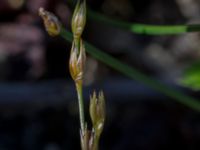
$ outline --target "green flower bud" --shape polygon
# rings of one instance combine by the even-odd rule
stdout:
[[[80,39],[80,44],[79,44],[74,41],[73,40],[72,47],[70,57],[69,65],[70,73],[73,79],[77,84],[82,83],[83,78],[83,74],[86,60],[86,56],[85,47],[84,47],[82,39]]]
[[[73,15],[72,20],[72,30],[74,37],[74,39],[76,39],[80,38],[84,29],[86,22],[86,4],[85,0],[83,2],[79,2],[81,1],[79,0],[77,4],[76,5]]]
[[[100,92],[98,96],[97,98],[97,96],[95,92],[94,92],[92,96],[90,98],[90,116],[92,121],[94,132],[95,130],[95,136],[97,136],[99,138],[104,126],[105,118],[105,103],[104,96],[103,92]]]
[[[41,16],[44,22],[44,23],[46,30],[50,36],[56,36],[60,34],[61,29],[61,25],[57,17],[53,14],[47,11],[42,8],[39,8],[39,16]]]

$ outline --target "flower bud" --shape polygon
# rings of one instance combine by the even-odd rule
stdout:
[[[98,96],[97,98],[97,96],[95,92],[94,92],[92,96],[90,98],[90,114],[93,126],[93,128],[97,137],[100,137],[100,135],[103,129],[105,120],[105,103],[104,96],[103,92],[100,92]]]
[[[72,30],[74,38],[76,39],[80,38],[84,29],[86,22],[86,4],[85,0],[83,2],[79,2],[81,1],[79,0],[76,5],[73,15],[72,20]]]
[[[50,36],[56,36],[60,34],[61,29],[61,25],[57,17],[53,14],[47,11],[42,8],[39,8],[39,16],[41,16],[44,22],[44,23],[46,30]]]
[[[80,44],[79,44],[74,41],[73,40],[72,47],[70,57],[69,65],[70,73],[73,79],[76,83],[82,83],[83,78],[83,74],[85,65],[86,57],[85,47],[84,47],[82,39],[80,39]]]

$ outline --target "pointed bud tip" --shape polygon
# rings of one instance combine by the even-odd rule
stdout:
[[[44,8],[42,7],[41,6],[38,10],[39,16],[43,16],[41,14],[45,13],[44,12]]]

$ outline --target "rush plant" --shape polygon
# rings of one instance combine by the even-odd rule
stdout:
[[[140,82],[165,95],[190,108],[200,112],[200,101],[197,99],[187,95],[180,91],[169,86],[146,75],[142,73],[136,69],[128,65],[121,62],[115,58],[109,55],[90,44],[84,41],[81,36],[84,30],[86,22],[86,0],[78,0],[73,14],[72,21],[72,33],[63,28],[56,16],[42,8],[39,9],[39,15],[43,18],[45,27],[50,36],[56,36],[60,35],[62,37],[67,41],[72,43],[71,53],[70,54],[69,67],[70,73],[75,84],[77,92],[79,109],[80,121],[80,132],[81,146],[82,150],[98,150],[98,145],[100,136],[102,132],[105,120],[105,103],[103,91],[97,94],[94,92],[90,97],[90,106],[89,110],[92,123],[93,126],[91,130],[88,130],[87,124],[85,121],[84,111],[83,88],[83,81],[84,71],[86,59],[86,52],[98,60],[109,66],[128,77],[135,80]],[[200,32],[200,25],[150,25],[135,23],[129,23],[117,20],[112,19],[90,10],[88,10],[88,17],[93,20],[124,29],[137,34],[157,35],[176,34],[181,34],[189,32]]]
[[[87,124],[85,121],[84,109],[83,90],[83,80],[86,58],[86,53],[84,43],[81,36],[84,30],[84,29],[86,22],[86,4],[85,0],[81,1],[79,0],[77,3],[73,14],[72,21],[71,26],[72,24],[72,30],[73,36],[71,52],[70,53],[69,68],[71,76],[74,81],[76,88],[77,93],[79,110],[80,122],[80,134],[81,146],[82,150],[98,150],[98,147],[100,136],[103,130],[105,119],[105,103],[103,91],[98,94],[97,95],[95,91],[90,97],[90,106],[89,110],[92,123],[92,129],[90,130],[88,129]],[[61,24],[55,15],[47,11],[40,7],[39,11],[39,15],[43,18],[45,27],[50,36],[56,36],[60,34],[62,29]]]

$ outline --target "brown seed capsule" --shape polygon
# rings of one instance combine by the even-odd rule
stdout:
[[[85,47],[84,47],[82,39],[80,39],[80,44],[75,42],[76,41],[73,41],[72,46],[70,57],[69,65],[70,73],[73,79],[76,83],[82,83],[83,78],[83,74],[85,65],[86,57]]]
[[[50,36],[56,36],[60,34],[61,29],[61,25],[57,17],[53,14],[47,11],[42,8],[39,8],[39,16],[41,16],[44,22],[44,23],[46,30]]]
[[[77,4],[76,5],[75,10],[73,14],[72,21],[72,31],[75,39],[76,39],[80,38],[84,29],[86,22],[86,4],[85,0],[83,2],[79,2],[81,1],[79,0]]]

